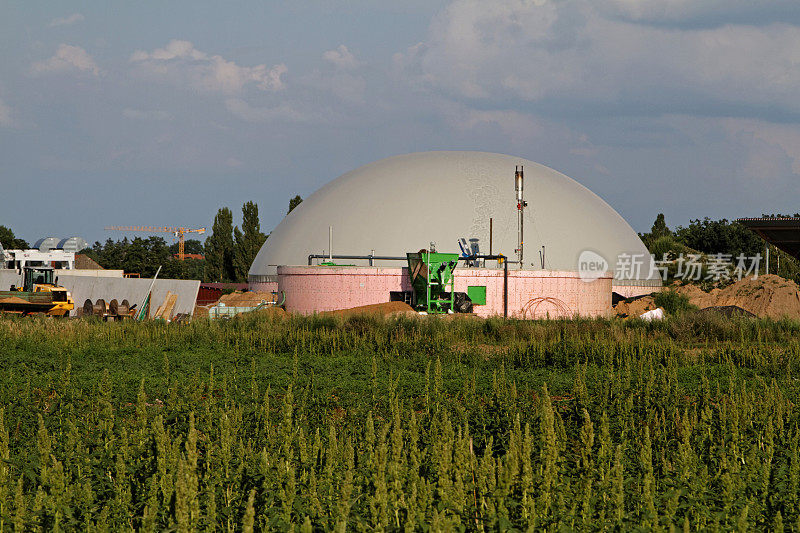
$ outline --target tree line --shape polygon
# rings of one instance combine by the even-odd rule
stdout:
[[[175,279],[199,279],[205,282],[246,282],[249,269],[258,252],[268,237],[260,228],[258,205],[249,200],[242,205],[242,226],[234,226],[232,210],[227,207],[220,208],[215,216],[210,234],[204,243],[194,239],[186,239],[185,244],[185,254],[203,255],[205,259],[187,258],[183,261],[177,260],[178,244],[168,245],[162,237],[153,236],[145,238],[124,239],[116,241],[109,239],[104,243],[97,242],[89,249],[82,251],[104,268],[138,273],[143,277],[152,277],[159,265],[163,267],[159,277]],[[299,195],[290,200],[287,214],[303,201]]]
[[[261,232],[257,204],[249,200],[242,207],[242,225],[234,227],[232,211],[227,207],[220,208],[215,217],[211,234],[204,244],[196,239],[185,239],[185,254],[204,255],[204,259],[188,257],[182,261],[177,258],[178,242],[169,247],[162,237],[154,236],[143,238],[137,237],[131,240],[126,238],[116,241],[109,239],[104,243],[95,242],[93,246],[83,252],[105,269],[121,269],[129,273],[137,273],[144,277],[152,277],[159,266],[163,267],[159,277],[175,279],[199,279],[205,282],[246,282],[248,268],[268,236]]]
[[[178,250],[178,243],[169,246],[163,237],[157,236],[144,237],[136,237],[130,240],[126,237],[120,240],[107,239],[104,243],[96,242],[89,248],[85,249],[81,253],[89,257],[105,269],[122,270],[127,273],[138,274],[142,277],[153,277],[161,265],[160,278],[179,279],[198,279],[205,280],[205,261],[200,259],[188,259],[180,262],[176,257]],[[203,246],[200,240],[190,239],[185,241],[185,253],[190,254],[203,254]]]

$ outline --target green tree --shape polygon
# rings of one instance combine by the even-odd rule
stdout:
[[[763,241],[755,234],[742,225],[736,222],[730,222],[726,219],[712,220],[706,217],[702,220],[692,220],[687,227],[678,227],[675,233],[679,242],[697,251],[708,254],[731,254],[734,258],[742,254],[750,258],[763,250]]]
[[[184,250],[186,254],[204,254],[204,248],[203,244],[200,240],[196,239],[186,239],[184,243]],[[169,246],[170,251],[173,255],[178,254],[179,248],[178,241]]]
[[[653,240],[657,239],[661,237],[672,235],[672,233],[665,223],[665,217],[663,213],[659,213],[651,229],[650,235]]]
[[[250,267],[256,255],[267,238],[260,230],[260,226],[258,212],[258,205],[251,201],[247,201],[242,207],[243,218],[241,231],[237,226],[234,230],[234,257],[235,279],[242,282],[247,280],[247,275]]]
[[[650,232],[639,235],[645,245],[648,249],[656,258],[660,259],[666,255],[676,257],[682,253],[688,253],[692,251],[676,240],[674,233],[670,230],[666,224],[664,214],[660,212],[656,218]]]
[[[13,231],[8,227],[0,225],[0,243],[4,249],[29,249],[29,243],[23,239],[16,238]]]
[[[228,207],[220,208],[215,218],[212,228],[212,235],[207,238],[205,245],[205,250],[207,274],[207,278],[213,281],[229,282],[235,279],[236,275],[234,267],[234,254],[233,221],[232,212]]]
[[[300,204],[303,200],[301,196],[297,195],[289,200],[289,207],[287,213],[288,214]]]
[[[174,279],[189,279],[206,281],[205,270],[206,260],[194,259],[188,258],[182,261],[179,260],[173,255],[165,265],[160,274],[159,277]]]

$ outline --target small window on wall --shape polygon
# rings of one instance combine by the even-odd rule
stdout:
[[[468,286],[467,294],[473,305],[486,305],[486,286]]]

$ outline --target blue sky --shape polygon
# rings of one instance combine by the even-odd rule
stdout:
[[[279,223],[291,195],[305,195],[344,172],[385,156],[423,150],[464,149],[508,153],[546,164],[578,180],[609,202],[639,231],[648,230],[656,214],[663,211],[672,226],[700,217],[729,218],[800,210],[800,3],[792,1],[698,0],[569,0],[410,2],[352,2],[319,1],[214,3],[206,2],[3,2],[0,10],[0,222],[31,242],[42,236],[81,235],[91,241],[117,235],[102,231],[105,225],[163,225],[210,226],[218,207],[231,206],[238,222],[242,202],[258,202],[264,231]]]

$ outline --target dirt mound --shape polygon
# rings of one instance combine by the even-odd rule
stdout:
[[[692,303],[700,308],[716,306],[738,306],[760,317],[766,317],[777,319],[785,317],[800,320],[800,293],[797,284],[776,275],[765,275],[755,279],[747,278],[722,289],[715,289],[708,293],[703,293],[692,299]]]
[[[615,306],[614,310],[617,316],[625,318],[628,317],[638,317],[648,311],[655,309],[654,296],[650,295],[643,296],[621,301]]]
[[[386,317],[395,316],[418,316],[418,313],[410,306],[403,302],[388,302],[386,303],[374,304],[334,311],[323,312],[321,315],[326,316],[334,316],[347,317],[361,315],[370,315]]]
[[[271,292],[237,291],[232,293],[224,295],[219,299],[218,303],[222,303],[229,307],[254,307],[262,303],[262,301],[271,302],[273,301],[273,295]]]
[[[686,285],[674,287],[677,293],[687,296],[692,301],[699,301],[709,296],[709,294],[702,290],[699,286],[692,284],[688,284]]]
[[[701,290],[698,286],[689,284],[676,287],[677,292],[687,296],[692,304],[701,309],[712,307],[739,307],[759,317],[777,319],[785,317],[800,321],[800,290],[797,284],[776,275],[763,275],[756,279],[746,278],[721,289],[714,289],[708,293]],[[635,317],[655,307],[653,294],[621,302],[614,308],[617,316]]]

